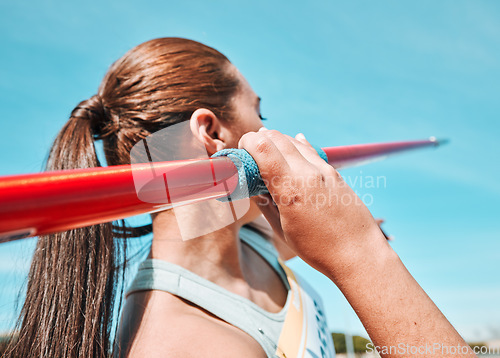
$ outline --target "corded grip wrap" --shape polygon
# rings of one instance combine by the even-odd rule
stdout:
[[[269,193],[260,174],[257,164],[251,155],[244,149],[224,149],[213,154],[212,157],[227,156],[235,165],[238,171],[239,182],[237,187],[232,194],[228,197],[217,199],[221,201],[237,200],[254,196]],[[321,158],[328,162],[328,158],[325,152],[319,147],[313,146]]]

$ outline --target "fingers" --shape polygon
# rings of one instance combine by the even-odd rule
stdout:
[[[287,135],[281,133],[275,130],[260,129],[259,134],[267,137],[275,144],[276,148],[280,150],[283,155],[285,160],[288,162],[289,166],[293,168],[293,166],[299,164],[303,161],[303,157],[305,158],[303,153],[307,152],[306,146],[293,138]]]
[[[325,162],[319,155],[316,149],[310,144],[302,133],[297,134],[295,138],[263,127],[258,130],[265,135],[267,135],[274,139],[272,140],[279,141],[284,140],[282,144],[289,144],[283,139],[288,139],[302,155],[306,159],[311,163],[317,167],[322,171],[326,170],[333,168]],[[288,160],[287,155],[284,159]]]
[[[311,146],[302,134],[295,139],[273,130],[262,129],[257,132],[246,133],[240,140],[239,147],[247,150],[257,163],[261,175],[273,199],[280,211],[285,210],[293,204],[297,205],[307,198],[311,197],[310,193],[323,187],[323,191],[328,190],[324,187],[327,180],[334,185],[341,183],[342,179],[335,169],[326,163]],[[330,184],[328,191],[336,190]],[[328,192],[323,194],[327,196]]]
[[[310,144],[302,133],[298,133],[292,141],[296,146],[303,156],[310,162],[322,170],[326,168],[331,168],[319,155],[315,148]]]
[[[304,158],[296,147],[286,136],[276,131],[266,131],[251,132],[244,135],[240,140],[239,147],[246,149],[256,162],[259,168],[261,175],[265,182],[275,202],[281,202],[276,196],[283,194],[279,189],[287,186],[287,181],[296,176],[297,172],[305,173],[314,171],[314,167]]]
[[[290,171],[290,168],[282,153],[277,148],[274,142],[260,132],[251,132],[247,133],[242,136],[237,147],[247,150],[252,157],[253,157],[257,164],[261,173],[273,170],[278,175],[284,175]]]

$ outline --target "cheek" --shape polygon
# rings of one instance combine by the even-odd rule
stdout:
[[[262,121],[261,120],[257,114],[253,110],[252,113],[248,115],[246,119],[244,128],[245,128],[244,134],[248,132],[257,132],[263,125]]]
[[[244,128],[243,128],[237,123],[233,123],[228,129],[225,136],[224,137],[225,147],[228,148],[237,148],[240,139],[245,133]]]
[[[241,137],[245,134],[249,132],[257,132],[263,125],[259,118],[257,116],[257,120],[246,121],[242,120],[239,121],[232,126],[231,135],[232,133],[231,144],[236,148]]]

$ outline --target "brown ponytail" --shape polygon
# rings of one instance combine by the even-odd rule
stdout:
[[[107,357],[110,347],[109,337],[111,326],[112,313],[110,309],[114,301],[115,285],[117,277],[115,265],[115,249],[111,223],[106,223],[60,233],[39,237],[29,275],[26,300],[22,308],[20,333],[14,350],[9,353],[18,357]],[[99,97],[95,96],[88,100],[81,102],[73,111],[69,120],[58,135],[50,152],[46,170],[53,170],[95,167],[100,165],[94,147],[92,126],[102,120],[104,113]]]
[[[93,140],[102,140],[107,162],[110,166],[130,163],[130,150],[135,143],[152,133],[169,125],[189,119],[197,108],[209,108],[222,120],[231,120],[231,100],[239,88],[239,82],[231,65],[226,57],[214,49],[194,41],[177,38],[161,38],[144,43],[134,48],[112,65],[102,82],[97,95],[79,104],[72,112],[69,120],[59,133],[51,149],[46,170],[83,168],[100,166]],[[113,236],[130,237],[147,233],[147,228],[127,228],[107,223],[39,237],[29,274],[26,297],[18,324],[18,338],[9,345],[6,357],[108,357],[112,349],[111,334],[114,302],[118,279],[125,265],[125,245],[116,245]]]

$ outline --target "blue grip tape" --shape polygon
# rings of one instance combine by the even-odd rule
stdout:
[[[239,182],[237,187],[230,196],[217,199],[220,201],[224,201],[237,200],[254,196],[269,193],[260,174],[257,164],[251,155],[244,149],[224,149],[213,154],[212,157],[227,156],[235,165],[238,171]],[[321,158],[327,162],[328,162],[328,158],[325,152],[319,147],[313,146]]]

